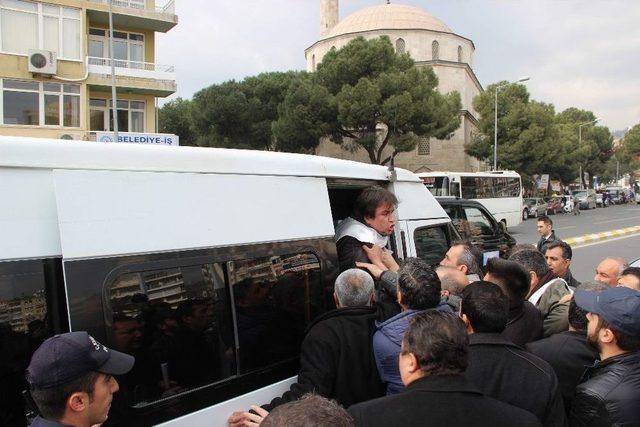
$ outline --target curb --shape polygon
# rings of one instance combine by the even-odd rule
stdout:
[[[584,235],[563,240],[571,246],[578,244],[587,243],[604,240],[611,238],[619,237],[628,235],[636,233],[640,233],[640,226],[636,226],[615,230],[609,231],[590,234]]]

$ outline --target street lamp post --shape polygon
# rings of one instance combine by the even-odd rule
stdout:
[[[116,89],[115,63],[114,46],[114,28],[113,23],[112,0],[109,0],[109,8],[108,12],[109,22],[109,53],[111,65],[111,80],[112,102],[112,114],[114,138],[114,142],[118,143],[118,135],[119,131],[118,126],[117,100]]]
[[[495,91],[495,97],[494,120],[494,145],[493,166],[493,170],[496,171],[497,169],[497,144],[498,122],[498,117],[497,113],[498,109],[498,93],[500,89],[514,83],[524,82],[529,80],[531,78],[527,76],[528,77],[523,77],[518,80],[514,82],[507,82],[496,86]]]
[[[581,139],[582,141],[581,134],[581,130],[583,126],[587,126],[593,124],[594,124],[600,120],[600,118],[596,118],[596,119],[591,121],[580,124],[579,125],[579,148],[581,145]],[[579,172],[580,174],[580,189],[583,190],[584,188],[583,182],[582,165],[580,164]]]

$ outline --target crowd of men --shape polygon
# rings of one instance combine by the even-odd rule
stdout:
[[[298,379],[282,396],[230,415],[229,426],[392,426],[396,425],[507,426],[640,426],[640,271],[615,258],[606,258],[597,266],[594,281],[579,284],[571,274],[572,248],[555,237],[551,221],[545,217],[537,221],[541,239],[538,245],[515,245],[506,259],[492,258],[483,265],[479,250],[465,242],[454,243],[436,267],[416,258],[405,259],[400,266],[387,248],[388,236],[394,231],[397,200],[393,194],[377,186],[365,189],[356,200],[354,215],[338,225],[336,238],[341,271],[334,284],[335,309],[320,316],[309,327],[301,346]],[[47,339],[34,355],[27,373],[32,395],[41,413],[33,426],[91,426],[105,421],[112,396],[119,388],[113,376],[123,374],[134,366],[131,357],[104,347],[85,333],[74,332]]]

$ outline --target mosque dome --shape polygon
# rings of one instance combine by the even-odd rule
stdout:
[[[323,38],[329,38],[345,34],[375,30],[390,30],[394,29],[403,30],[413,29],[452,33],[451,29],[440,20],[422,9],[413,6],[394,4],[382,4],[384,5],[373,6],[362,9],[348,16],[335,25]]]

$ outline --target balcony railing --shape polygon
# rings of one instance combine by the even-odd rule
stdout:
[[[176,79],[174,66],[161,65],[153,63],[114,59],[113,61],[115,68],[115,74],[125,76],[143,78],[150,78],[160,80],[174,80]],[[111,68],[112,60],[109,58],[95,57],[88,57],[88,65],[90,73],[111,74]]]
[[[142,62],[126,60],[114,59],[116,68],[127,68],[135,70],[141,70],[165,72],[175,72],[174,67],[167,65],[161,65],[153,63]],[[89,65],[107,66],[111,67],[111,58],[95,57],[88,57],[88,61]]]
[[[113,6],[118,7],[130,8],[134,9],[143,10],[147,9],[146,4],[146,0],[111,0]],[[168,14],[175,15],[175,4],[174,0],[168,0],[162,5],[156,4],[155,11],[162,14]],[[109,4],[109,0],[89,0],[93,2],[105,4]]]

